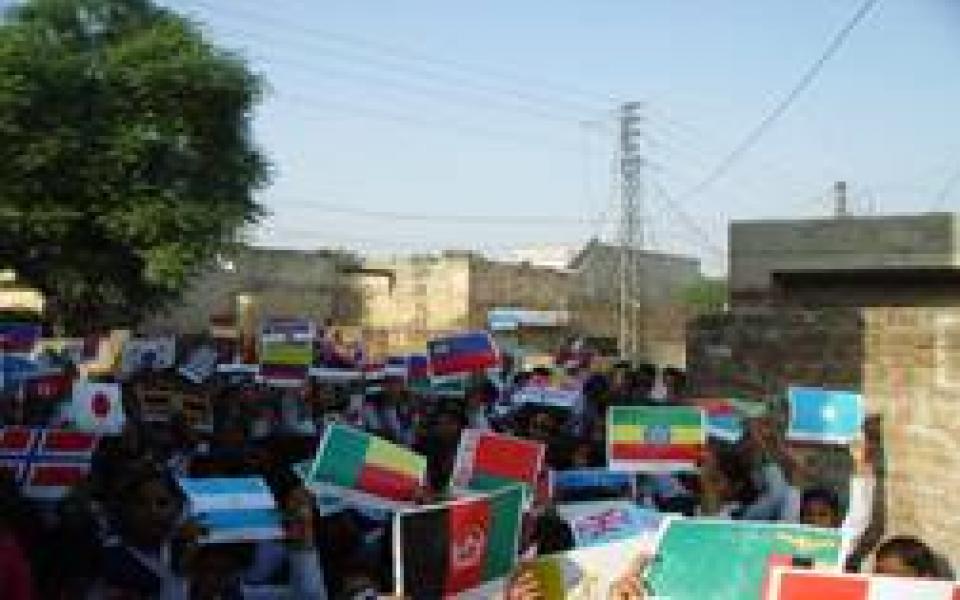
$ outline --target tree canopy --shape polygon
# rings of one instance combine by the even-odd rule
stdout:
[[[129,325],[176,298],[184,286],[224,246],[234,241],[238,231],[264,215],[253,194],[266,183],[269,166],[250,135],[252,111],[262,96],[262,83],[241,57],[210,44],[195,24],[146,0],[30,0],[11,9],[0,26],[0,266],[14,268],[20,280],[44,292],[51,320],[74,332],[116,325]]]

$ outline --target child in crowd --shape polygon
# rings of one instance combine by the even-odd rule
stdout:
[[[879,575],[885,575],[899,577],[928,578],[939,578],[946,574],[941,572],[938,558],[928,546],[918,539],[913,537],[902,536],[892,538],[881,544],[875,552],[875,559],[874,572]]]

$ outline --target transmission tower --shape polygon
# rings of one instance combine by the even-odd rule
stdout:
[[[620,206],[619,239],[620,260],[619,279],[620,288],[619,311],[619,350],[622,360],[637,356],[639,349],[636,289],[639,283],[637,275],[638,252],[644,249],[644,173],[646,165],[643,142],[644,105],[638,101],[621,104],[619,118],[620,140],[618,151],[619,157],[619,184]]]

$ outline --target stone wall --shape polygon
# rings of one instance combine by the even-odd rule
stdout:
[[[688,340],[688,365],[694,390],[699,395],[739,395],[762,399],[775,407],[775,413],[783,418],[784,396],[787,385],[812,385],[862,390],[870,412],[876,415],[880,427],[876,441],[883,449],[884,500],[887,535],[916,534],[955,562],[960,560],[960,430],[960,308],[932,308],[884,307],[880,308],[834,308],[815,310],[775,310],[731,313],[700,318],[690,326]],[[801,451],[802,468],[798,473],[801,483],[843,486],[850,463],[845,451],[825,450]]]
[[[237,296],[242,294],[253,297],[255,318],[266,315],[281,316],[295,315],[313,317],[319,324],[329,319],[346,324],[358,324],[364,301],[350,272],[358,267],[358,259],[352,255],[333,251],[298,251],[247,247],[237,249],[218,264],[212,265],[191,283],[180,302],[148,320],[141,328],[146,331],[166,331],[188,334],[204,333],[208,330],[211,316],[232,313],[236,306]]]

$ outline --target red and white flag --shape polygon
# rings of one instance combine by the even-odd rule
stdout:
[[[105,434],[120,434],[126,421],[121,399],[121,389],[118,383],[100,383],[83,380],[74,383],[71,411],[71,421],[76,428],[83,431],[89,431]]]
[[[833,573],[778,568],[773,571],[771,590],[766,600],[953,600],[960,600],[960,589],[956,582]]]
[[[96,434],[83,432],[51,429],[34,429],[18,427],[0,428],[0,469],[11,473],[25,497],[37,500],[57,500],[63,498],[70,488],[84,480],[89,472],[91,459],[99,439]]]

